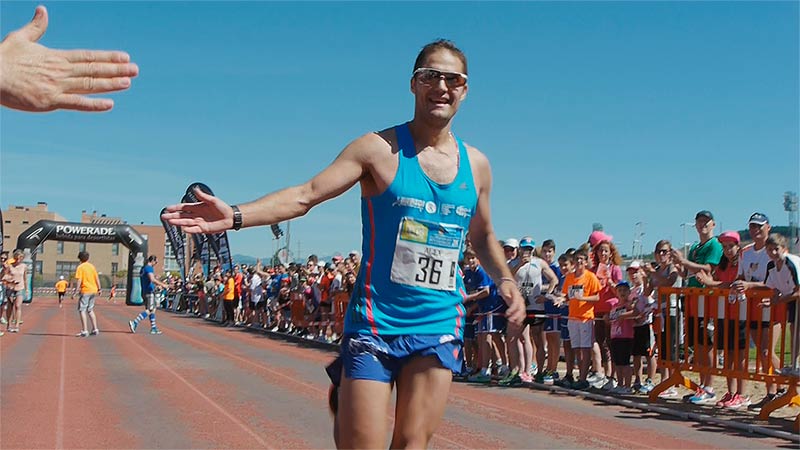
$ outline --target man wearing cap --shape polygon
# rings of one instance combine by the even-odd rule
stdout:
[[[512,238],[504,240],[500,242],[503,249],[505,258],[507,263],[512,271],[516,268],[519,263],[518,254],[519,240]]]
[[[737,278],[731,286],[738,294],[744,294],[746,290],[763,286],[767,276],[767,270],[770,260],[766,247],[766,243],[772,228],[768,218],[764,213],[754,212],[748,220],[748,230],[752,243],[742,249],[738,269]],[[750,335],[753,339],[760,350],[759,355],[762,367],[780,367],[780,361],[774,350],[780,335],[780,324],[769,322],[769,308],[762,308],[757,298],[748,301],[749,305],[750,327]],[[766,398],[774,397],[779,387],[775,384],[766,382]],[[765,403],[762,401],[751,405],[751,409],[759,409]],[[769,327],[773,327],[773,337],[771,343],[769,337]],[[761,331],[760,340],[758,331],[760,327]],[[766,313],[768,320],[763,320]]]
[[[516,384],[517,380],[524,382],[532,382],[535,375],[539,383],[543,382],[545,367],[545,345],[544,340],[545,308],[545,294],[552,295],[559,284],[558,278],[546,261],[534,255],[535,243],[531,237],[523,237],[519,243],[519,264],[513,272],[521,293],[526,304],[526,319],[520,336],[509,336],[508,348],[510,364],[512,368],[512,374],[506,384]],[[538,368],[538,374],[532,371],[533,366]]]
[[[697,272],[713,273],[723,254],[723,247],[714,234],[715,221],[712,213],[706,209],[697,213],[695,219],[695,227],[698,233],[699,241],[691,246],[687,258],[677,249],[672,248],[673,260],[682,267],[684,278],[688,278],[687,286],[699,288],[705,287],[696,277]],[[683,310],[688,313],[687,346],[692,347],[696,340],[700,348],[696,349],[694,353],[701,367],[710,365],[713,350],[711,344],[714,332],[708,329],[702,317],[698,317],[698,307],[696,298],[688,301]],[[697,392],[687,399],[703,397],[704,403],[715,399],[714,388],[710,386],[711,380],[710,373],[701,374],[700,387]]]

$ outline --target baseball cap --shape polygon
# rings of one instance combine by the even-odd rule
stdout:
[[[359,252],[357,250],[353,250],[349,252],[349,256],[359,256]]]
[[[528,237],[525,237],[519,240],[519,247],[535,247],[535,242],[532,238]]]
[[[62,275],[59,277],[60,280],[64,280],[65,277]]]
[[[722,233],[721,233],[718,239],[720,242],[727,241],[731,242],[740,243],[740,236],[738,232],[736,231],[726,231]]]
[[[713,215],[710,211],[706,210],[701,210],[696,214],[695,219],[696,220],[700,218],[701,217],[705,217],[711,220],[715,220]]]
[[[503,247],[507,247],[518,248],[519,246],[519,242],[518,240],[513,238],[509,238],[509,239],[504,240],[502,245]]]
[[[317,264],[318,267],[325,267],[326,263],[323,261],[319,261]]]
[[[616,284],[616,287],[619,287],[624,286],[630,288],[630,286],[629,282],[625,281],[621,281]]]
[[[629,265],[626,270],[632,270],[630,269],[636,270],[640,269],[642,266],[642,265],[641,261],[635,260],[633,260]]]
[[[751,215],[749,219],[748,224],[754,224],[761,225],[768,224],[769,220],[767,216],[766,215],[762,213],[756,212]]]
[[[601,242],[605,241],[612,242],[613,236],[610,235],[598,230],[599,231],[593,231],[590,235],[588,241],[592,247],[596,246]]]

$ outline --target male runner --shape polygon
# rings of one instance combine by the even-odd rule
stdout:
[[[518,328],[524,317],[524,304],[493,231],[490,215],[491,170],[487,158],[475,148],[467,145],[451,133],[452,120],[467,94],[467,59],[452,42],[439,40],[425,46],[416,59],[409,86],[416,100],[413,121],[362,136],[349,144],[327,168],[306,183],[270,194],[250,203],[232,207],[217,198],[196,190],[199,203],[170,205],[162,218],[190,233],[210,233],[253,226],[273,224],[306,214],[313,206],[346,192],[356,181],[361,185],[362,239],[362,261],[356,286],[347,311],[341,357],[342,370],[328,370],[339,392],[334,434],[337,446],[344,448],[386,448],[386,415],[394,385],[397,389],[394,430],[390,447],[426,447],[443,415],[453,372],[461,372],[461,342],[465,311],[463,306],[464,284],[457,267],[468,230],[473,247],[487,273],[498,283],[497,290],[509,306],[507,313],[510,324]]]
[[[58,278],[60,280],[55,283],[55,288],[57,293],[58,299],[59,308],[63,307],[62,306],[63,299],[68,287],[68,283],[63,275]]]
[[[151,328],[149,333],[159,335],[163,333],[156,327],[156,318],[155,314],[156,308],[156,304],[154,291],[156,285],[167,289],[167,284],[162,282],[155,277],[154,272],[154,266],[158,261],[156,255],[150,255],[145,266],[141,269],[140,276],[142,297],[144,304],[144,310],[135,318],[129,322],[129,326],[132,333],[136,332],[139,322],[149,316]]]

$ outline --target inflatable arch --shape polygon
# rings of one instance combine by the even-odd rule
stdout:
[[[126,305],[138,305],[142,304],[140,281],[138,275],[143,265],[148,253],[147,241],[135,229],[128,225],[107,225],[84,223],[61,222],[46,220],[40,220],[30,227],[19,236],[16,247],[24,251],[24,262],[28,267],[27,289],[25,294],[24,303],[31,303],[33,295],[33,268],[36,255],[35,249],[43,242],[48,240],[101,243],[121,243],[129,249],[128,266],[126,285]]]

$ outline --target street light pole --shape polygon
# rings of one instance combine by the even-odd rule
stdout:
[[[688,257],[688,249],[689,245],[687,241],[687,227],[690,226],[694,226],[694,223],[686,222],[680,224],[680,226],[683,230],[683,236],[682,247],[683,249],[684,257]]]

